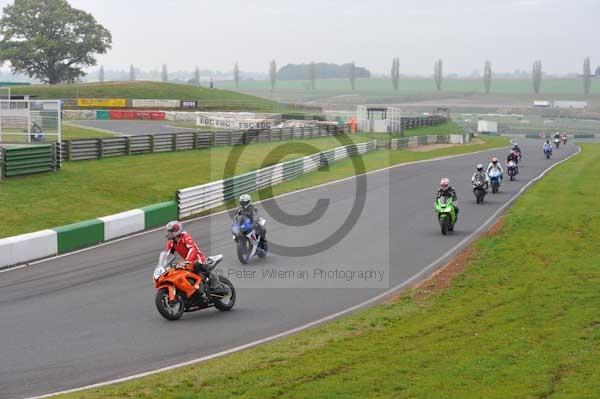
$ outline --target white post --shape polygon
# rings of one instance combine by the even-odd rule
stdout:
[[[30,143],[31,141],[31,111],[30,102],[26,102],[27,106],[28,113],[27,124],[27,142]]]
[[[59,100],[57,100],[57,104],[58,120],[58,134],[57,141],[60,145],[61,142],[62,132],[62,124],[61,105],[61,101]]]

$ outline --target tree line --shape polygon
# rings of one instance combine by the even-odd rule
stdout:
[[[95,54],[105,54],[112,46],[112,37],[109,31],[95,20],[92,15],[84,11],[71,7],[67,0],[16,0],[11,4],[5,6],[0,21],[0,62],[10,62],[13,73],[23,73],[30,77],[50,84],[75,82],[85,75],[84,68],[96,65]],[[340,65],[328,63],[288,64],[278,70],[276,61],[272,60],[269,65],[268,73],[271,89],[275,89],[278,80],[308,80],[308,89],[316,90],[318,79],[339,78],[348,79],[352,90],[356,90],[356,80],[360,78],[368,78],[372,75],[366,68],[358,66],[353,62]],[[592,76],[600,76],[600,66],[592,74],[590,60],[587,56],[583,63],[582,78],[584,94],[590,94]],[[534,60],[531,69],[532,89],[537,95],[541,90],[543,77],[542,60]],[[432,77],[437,90],[442,92],[444,80],[443,62],[440,58],[434,61]],[[392,61],[392,66],[389,78],[393,89],[397,91],[401,89],[400,72],[400,59],[396,56]],[[485,60],[482,81],[485,94],[492,92],[493,71],[491,61]],[[240,86],[240,67],[237,61],[233,68],[233,79],[236,87]],[[167,65],[163,63],[161,75],[163,81],[168,81]],[[196,66],[192,83],[200,84],[200,72]],[[130,64],[129,79],[136,80],[136,69]],[[98,79],[104,82],[104,69],[101,65],[98,72]]]

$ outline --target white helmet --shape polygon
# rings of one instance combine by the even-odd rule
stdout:
[[[450,180],[447,178],[442,178],[440,182],[440,188],[444,191],[446,191],[450,185]]]
[[[240,206],[245,209],[250,203],[251,201],[251,196],[248,194],[242,194],[239,199]]]
[[[484,165],[480,163],[479,165],[478,163],[476,167],[478,171],[482,171],[484,169]]]
[[[181,233],[183,230],[182,223],[178,221],[170,221],[166,226],[165,228],[167,232],[167,238],[170,239],[174,239],[178,237]]]

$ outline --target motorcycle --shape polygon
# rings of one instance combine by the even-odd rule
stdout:
[[[512,160],[507,163],[507,172],[509,176],[511,181],[513,181],[518,173],[519,173],[517,164],[513,161]]]
[[[553,151],[551,146],[549,145],[545,147],[543,151],[547,159],[550,159],[551,156]]]
[[[154,271],[153,275],[156,289],[155,304],[158,311],[164,318],[171,321],[178,320],[184,313],[214,307],[221,311],[228,311],[232,309],[236,300],[236,291],[231,282],[225,277],[210,273],[210,277],[204,278],[200,275],[191,271],[184,266],[175,262],[175,255],[164,251],[160,255],[158,264]],[[207,257],[205,268],[211,272],[223,258],[223,254]],[[211,277],[218,281],[210,281]]]
[[[556,149],[558,149],[560,144],[560,138],[556,137],[554,140],[554,143],[556,147]]]
[[[253,227],[250,219],[239,214],[234,220],[231,228],[234,239],[236,242],[238,260],[243,264],[247,264],[253,256],[257,255],[258,257],[263,258],[267,256],[268,250],[268,243],[266,239],[258,234]],[[264,229],[266,222],[264,218],[259,218],[258,223],[259,226]]]
[[[493,170],[489,172],[490,184],[492,188],[492,193],[498,193],[501,182],[502,174],[499,170]]]
[[[561,137],[562,143],[564,145],[566,145],[568,140],[568,138],[567,134],[563,134]]]
[[[479,179],[475,180],[472,184],[474,194],[476,199],[476,203],[479,204],[484,202],[484,198],[487,193],[486,187],[487,183],[486,181],[483,181]]]
[[[449,231],[454,231],[454,226],[457,220],[456,208],[454,202],[452,198],[441,196],[436,200],[435,205],[435,211],[437,215],[441,230],[443,235],[447,235]]]
[[[522,154],[521,156],[521,151],[519,150],[514,150],[515,154],[517,158],[515,162],[517,163],[515,164],[519,164],[521,162]]]

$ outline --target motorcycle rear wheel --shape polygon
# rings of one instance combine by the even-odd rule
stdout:
[[[155,304],[157,309],[162,316],[166,319],[170,321],[174,321],[179,319],[183,314],[185,310],[185,301],[182,293],[176,292],[175,299],[171,304],[169,298],[169,291],[166,287],[158,290],[155,297]]]
[[[261,239],[261,251],[257,251],[257,253],[258,257],[263,258],[267,256],[268,252],[268,242],[265,238]]]

